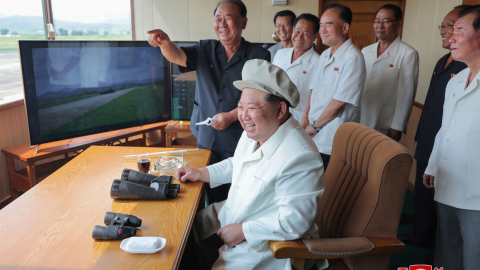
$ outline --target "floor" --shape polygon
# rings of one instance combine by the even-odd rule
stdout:
[[[399,253],[393,254],[390,266],[390,270],[398,270],[399,267],[409,267],[410,265],[423,264],[425,259],[430,251],[430,249],[422,248],[412,244],[407,244],[404,250]],[[413,193],[407,189],[406,195],[399,227],[398,234],[401,234],[409,232],[412,226],[414,214],[413,207],[414,209],[413,197]]]

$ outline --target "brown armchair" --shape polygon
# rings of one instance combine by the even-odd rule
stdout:
[[[326,186],[323,196],[319,200],[316,222],[320,231],[320,239],[303,239],[291,241],[270,241],[270,247],[275,258],[292,258],[294,269],[303,269],[305,259],[328,259],[330,265],[328,269],[388,269],[392,253],[399,252],[404,249],[404,245],[396,236],[411,167],[413,160],[406,148],[384,135],[368,127],[355,123],[346,123],[340,126],[334,137],[333,148],[330,162],[325,174]]]

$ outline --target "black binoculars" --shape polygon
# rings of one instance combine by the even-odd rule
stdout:
[[[121,179],[115,179],[112,184],[110,195],[112,199],[130,199],[153,200],[165,200],[168,198],[176,198],[180,189],[180,184],[171,184],[173,176],[156,176],[129,169],[124,169],[121,176]]]
[[[104,219],[104,224],[108,226],[95,226],[93,230],[92,235],[93,239],[100,240],[115,240],[128,238],[136,235],[136,227],[141,226],[142,220],[132,215],[123,214],[111,212],[106,212]]]

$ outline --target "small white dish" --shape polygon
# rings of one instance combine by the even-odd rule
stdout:
[[[161,237],[157,237],[146,236],[142,237],[131,237],[123,240],[120,245],[120,248],[125,251],[131,253],[139,253],[148,254],[155,253],[159,251],[165,247],[166,243],[166,239]],[[138,238],[149,239],[154,238],[159,240],[160,244],[158,248],[154,249],[136,249],[128,248],[128,242],[133,238]]]

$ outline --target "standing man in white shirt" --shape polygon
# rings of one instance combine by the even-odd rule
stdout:
[[[319,59],[319,55],[314,50],[312,45],[316,38],[319,27],[319,20],[317,16],[305,13],[297,17],[293,26],[294,28],[292,38],[294,47],[279,50],[275,56],[272,63],[286,71],[292,82],[296,85],[300,95],[300,102],[296,108],[290,108],[290,111],[295,120],[301,123],[304,110],[310,91],[310,83],[315,73],[315,68]],[[308,123],[308,119],[305,119],[305,127]]]
[[[445,269],[480,269],[480,104],[480,5],[475,5],[462,11],[454,25],[454,34],[450,39],[450,45],[451,54],[454,60],[464,62],[468,67],[449,80],[446,88],[442,124],[436,136],[433,150],[423,177],[424,185],[428,188],[435,188],[435,201],[437,201],[437,237],[434,264]]]
[[[406,127],[412,108],[418,83],[419,61],[418,52],[400,39],[398,32],[403,23],[402,19],[403,13],[399,6],[388,4],[383,6],[377,11],[373,24],[378,42],[366,47],[362,50],[365,60],[367,73],[363,92],[359,108],[360,123],[379,131],[395,140],[399,141]]]
[[[321,54],[317,65],[315,77],[312,81],[310,93],[304,113],[304,117],[309,123],[305,128],[306,132],[311,136],[318,148],[326,169],[330,158],[334,135],[340,125],[346,122],[354,122],[357,115],[357,109],[362,93],[366,75],[364,57],[348,36],[348,32],[352,19],[352,13],[349,8],[337,3],[328,4],[321,18],[319,31],[322,43],[330,47]]]

